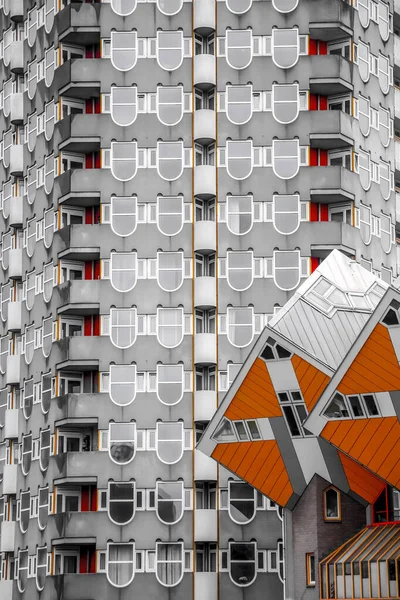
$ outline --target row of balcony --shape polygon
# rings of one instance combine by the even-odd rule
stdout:
[[[110,399],[108,393],[85,393],[79,396],[83,401],[76,403],[77,394],[68,394],[63,403],[63,409],[60,414],[68,414],[70,418],[85,419],[90,414],[94,414],[101,406],[105,412],[110,408]],[[218,393],[214,390],[196,390],[194,393],[194,422],[201,422],[209,421],[214,415],[217,404],[217,399]],[[20,428],[23,427],[23,416],[20,408],[5,409],[4,426],[2,430],[2,439],[18,439]]]
[[[75,363],[75,370],[79,370],[79,365],[85,362],[88,356],[94,357],[98,355],[99,350],[103,347],[105,353],[108,336],[99,337],[97,336],[77,336],[63,340],[62,349],[60,349],[61,355],[67,357],[68,364],[74,367],[71,363]],[[196,333],[194,337],[194,361],[196,365],[209,365],[216,364],[216,357],[217,333]],[[21,364],[22,356],[15,354],[7,357],[6,376],[6,385],[18,385],[21,379]],[[98,365],[98,361],[94,359],[94,366]]]
[[[109,519],[107,513],[102,511],[91,511],[87,512],[72,512],[49,515],[49,520],[48,527],[51,527],[51,519],[57,520],[57,528],[60,532],[60,522],[62,517],[64,517],[63,537],[68,538],[78,538],[82,536],[82,532],[101,531],[107,530],[110,525]],[[217,542],[218,538],[218,511],[215,509],[196,509],[195,514],[195,522],[193,540],[195,542]],[[19,524],[15,521],[3,521],[0,525],[0,552],[13,552],[18,545],[18,540],[20,535],[19,528]]]
[[[54,139],[55,152],[77,152],[84,154],[101,151],[102,144],[107,148],[110,144],[114,134],[110,133],[108,138],[99,136],[99,131],[109,125],[111,117],[107,114],[77,114],[63,118],[56,126]],[[299,118],[303,127],[309,134],[309,138],[302,139],[301,143],[305,144],[309,142],[312,147],[333,150],[353,145],[358,128],[355,128],[356,123],[352,116],[341,111],[333,110],[329,111],[301,111]],[[216,141],[216,110],[202,108],[194,111],[193,140],[201,144],[208,144]],[[10,173],[16,175],[23,171],[23,145],[19,144],[10,146]],[[11,117],[14,122],[22,121],[21,93],[11,94]],[[271,119],[271,127],[277,124],[271,113],[261,114],[254,113],[252,122],[257,130],[261,118],[267,127]],[[287,138],[289,138],[297,131],[298,123],[288,126]],[[400,90],[396,88],[396,106],[400,104],[399,94]],[[144,115],[139,116],[145,126],[148,118]],[[254,133],[251,127],[249,123],[249,133]],[[253,141],[257,145],[257,138]],[[398,114],[400,108],[395,111]]]
[[[307,168],[300,168],[299,172],[293,180],[293,188],[298,190],[303,198],[309,198],[313,202],[345,202],[354,197],[354,192],[359,186],[359,176],[350,170],[337,166],[320,166],[311,170]],[[68,200],[69,205],[82,206],[82,198],[90,200],[89,196],[98,201],[101,189],[108,189],[102,183],[109,180],[110,173],[108,169],[71,169],[55,178],[61,192],[59,196]],[[198,165],[193,167],[194,183],[193,193],[197,198],[205,200],[215,197],[217,193],[217,168],[212,165]],[[23,199],[13,197],[10,203],[10,225],[17,227],[22,225],[22,217]],[[11,175],[20,176],[23,171],[21,164],[23,157],[23,146],[12,146],[18,156],[18,163],[11,162]],[[114,190],[116,195],[123,195],[123,184],[115,180]],[[396,172],[400,167],[400,144],[396,143]],[[232,179],[232,192],[238,183]],[[202,235],[199,230],[198,239],[201,247]]]
[[[69,98],[85,99],[100,96],[100,92],[104,87],[101,82],[109,82],[109,62],[103,59],[76,59],[67,61],[55,71],[55,84],[61,96],[65,96]],[[302,62],[302,66],[297,65],[292,68],[293,80],[303,80],[305,65],[309,78],[310,93],[328,96],[334,94],[347,93],[353,89],[351,64],[341,56],[333,55],[326,55],[322,56],[311,56],[305,57],[307,65]],[[194,85],[200,89],[214,87],[216,83],[216,76],[215,71],[216,67],[215,56],[206,54],[194,55]],[[122,73],[117,71],[113,73],[115,85],[127,85],[126,76],[122,77]]]
[[[341,39],[352,31],[352,10],[350,6],[346,9],[338,2],[331,3],[318,3],[313,9],[312,20],[310,24],[310,35],[316,39],[329,40]],[[75,43],[81,28],[81,36],[90,35],[96,30],[100,32],[98,24],[98,11],[90,4],[73,4],[68,6],[57,15],[57,21],[56,25],[61,39],[68,43]],[[197,33],[208,32],[216,29],[216,9],[215,0],[201,0],[193,3],[193,28]],[[132,16],[134,19],[135,11]]]
[[[98,12],[92,4],[81,4],[75,5],[70,5],[60,12],[57,25],[60,41],[67,43],[76,43],[83,40],[87,44],[99,43],[101,34],[98,22]],[[351,10],[343,10],[339,3],[316,5],[309,28],[311,38],[328,41],[333,41],[352,35]],[[199,33],[215,31],[216,26],[215,19],[215,0],[203,0],[194,4],[194,30]],[[195,59],[194,75],[195,79],[195,85],[215,85],[215,58],[210,55],[197,55]],[[23,41],[16,41],[11,43],[10,54],[10,66],[12,71],[22,72],[24,68],[23,55]],[[15,20],[22,19],[19,7],[21,0],[13,0],[12,5],[16,5],[16,12],[11,16]],[[395,46],[395,54],[396,62],[400,62],[399,49]],[[206,59],[199,62],[199,58]]]
[[[64,459],[62,466],[59,460],[60,456],[56,457],[51,457],[50,461],[58,461],[56,469],[59,474],[58,476],[64,478],[76,478],[75,481],[85,481],[89,474],[96,473],[100,474],[109,472],[110,460],[107,452],[97,451],[90,452],[69,452],[63,455]],[[209,481],[213,482],[217,480],[217,462],[196,449],[194,451],[194,481]],[[19,493],[18,476],[21,470],[19,465],[15,464],[5,464],[3,471],[2,493],[6,495],[15,495]],[[54,471],[50,464],[50,468]]]

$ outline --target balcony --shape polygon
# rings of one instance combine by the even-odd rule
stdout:
[[[58,513],[49,520],[48,526],[51,530],[52,536],[59,538],[79,538],[92,535],[94,531],[104,532],[108,530],[109,535],[112,535],[112,528],[110,525],[107,513],[93,511],[79,512],[72,512]],[[59,483],[55,480],[54,484],[59,488]],[[76,485],[71,478],[70,485]],[[56,521],[51,528],[51,520]]]
[[[342,167],[334,166],[327,166],[325,167],[311,168],[307,170],[307,184],[309,188],[310,197],[312,202],[328,203],[353,201],[357,192],[360,189],[359,178],[357,174]]]
[[[5,439],[18,439],[19,416],[22,412],[18,409],[6,409],[5,414],[4,436]]]
[[[9,15],[11,20],[16,21],[22,21],[23,19],[24,13],[23,0],[11,0],[10,5],[10,13]]]
[[[98,4],[76,3],[71,3],[57,14],[57,30],[59,33],[59,41],[63,43],[87,45],[98,44],[100,41],[100,28],[99,24],[100,18],[100,7]]]
[[[196,308],[210,308],[216,306],[216,277],[202,276],[204,277],[195,277],[195,285],[194,304]]]
[[[194,167],[194,195],[201,199],[208,199],[216,196],[216,168],[211,165],[201,165]]]
[[[3,489],[2,491],[4,495],[15,495],[17,492],[17,487],[18,465],[15,464],[11,465],[4,465],[3,476]]]
[[[199,54],[194,57],[194,85],[199,88],[205,90],[215,86],[216,84],[216,60],[214,55],[206,54]]]
[[[214,110],[206,109],[195,110],[194,117],[194,140],[201,144],[209,144],[216,140],[216,113]]]
[[[118,408],[111,405],[108,393],[85,393],[75,394],[71,393],[60,397],[60,401],[51,403],[51,418],[58,421],[62,419],[78,419],[82,422],[96,414],[102,414],[107,415],[107,419],[111,418],[111,414],[115,412],[115,419],[117,419]],[[108,422],[106,423],[100,425],[105,427]]]
[[[0,525],[0,552],[14,552],[15,548],[16,529],[17,525],[16,521],[3,521]]]
[[[208,600],[218,600],[218,574],[213,572],[194,572],[195,584],[195,593],[194,600],[204,600],[205,598]]]
[[[358,123],[349,115],[340,111],[325,111],[323,112],[314,111],[307,112],[306,119],[309,123],[304,123],[306,130],[310,132],[309,137],[311,147],[329,150],[348,147],[354,145],[354,139],[358,132]]]
[[[100,136],[81,136],[77,135],[75,136],[68,137],[61,142],[58,146],[59,151],[69,152],[85,154],[97,152],[100,152],[100,144],[101,140]],[[86,128],[87,122],[83,120],[82,125],[84,125],[84,131],[86,132],[87,126]],[[97,121],[100,123],[100,120]]]
[[[16,249],[10,249],[9,254],[9,262],[8,275],[10,279],[22,279],[22,265],[23,261],[22,252],[22,248]]]
[[[70,98],[87,99],[100,96],[100,84],[102,69],[104,70],[105,66],[109,67],[108,61],[101,59],[71,59],[55,70],[54,87],[59,89],[59,96],[65,95]]]
[[[23,92],[18,92],[16,93],[12,93],[10,99],[11,110],[10,113],[10,119],[13,124],[20,124],[24,121],[23,106]]]
[[[55,146],[59,151],[84,153],[85,154],[96,152],[100,152],[101,137],[98,132],[105,128],[104,121],[107,115],[95,114],[91,115],[83,114],[77,114],[68,116],[57,123],[56,128]]]
[[[312,20],[309,25],[310,35],[311,38],[323,41],[332,41],[345,39],[347,37],[352,37],[353,33],[352,21],[354,9],[349,5],[343,2],[335,2],[326,4],[319,2],[314,5],[310,17]]]
[[[194,451],[195,456],[194,457],[194,479],[198,481],[217,481],[217,462],[208,456],[207,456],[200,451],[196,449]]]
[[[308,69],[310,86],[310,93],[314,94],[318,94],[326,96],[337,94],[346,93],[353,90],[352,77],[351,70],[353,66],[341,56],[331,55],[326,55],[322,56],[308,56],[306,64],[302,63],[304,69],[305,65]]]
[[[100,255],[100,250],[99,241],[101,238],[101,225],[89,225],[84,224],[80,225],[72,225],[59,231],[59,258],[67,258],[70,260],[82,260],[87,261],[99,259]]]
[[[76,169],[65,172],[56,179],[56,183],[59,193],[59,204],[65,203],[71,206],[76,206],[81,207],[99,205],[101,195],[102,183],[107,180],[108,173],[99,169]]]
[[[10,50],[10,68],[12,72],[17,73],[23,73],[24,67],[24,54],[23,50],[24,48],[24,44],[23,40],[16,40],[11,43]]]
[[[7,357],[6,380],[6,385],[16,385],[20,383],[20,362],[21,358],[20,355],[12,355]]]
[[[111,474],[113,468],[107,452],[95,451],[90,452],[71,452],[57,455],[50,458],[49,473],[49,477],[54,479],[67,478],[73,478],[75,481],[80,480],[86,482],[88,477],[95,473],[97,474],[98,488],[106,485],[107,479]]]
[[[194,22],[193,26],[195,31],[202,35],[207,35],[211,30],[215,30],[215,0],[195,0],[193,7],[194,13]]]
[[[53,343],[53,352],[57,349],[55,356],[57,359],[59,369],[63,369],[81,371],[98,370],[100,353],[103,361],[106,357],[108,345],[110,342],[106,336],[101,337],[97,336],[77,336],[69,338]]]
[[[198,365],[207,365],[216,364],[216,333],[196,333],[195,338],[195,363]]]
[[[10,302],[8,306],[8,310],[7,327],[8,331],[12,332],[16,332],[21,331],[22,321],[22,305],[20,300],[15,302]]]
[[[302,253],[306,256],[311,255],[315,257],[325,258],[333,248],[337,248],[346,254],[352,256],[355,254],[355,249],[357,245],[355,228],[346,223],[333,221],[327,221],[325,222],[305,222],[299,230],[292,235],[291,240],[293,247],[298,247],[301,243]]]
[[[16,145],[12,145],[10,149],[10,174],[14,176],[22,176],[23,172],[24,163],[23,158],[23,153],[24,147],[21,143]]]
[[[99,280],[78,280],[66,282],[60,285],[54,290],[54,294],[59,294],[60,298],[56,305],[61,307],[57,310],[59,315],[71,315],[80,316],[98,314],[100,309],[100,302],[101,290],[107,282],[103,282]]]
[[[9,225],[17,228],[21,227],[23,223],[23,205],[24,203],[23,196],[15,196],[10,199],[9,204],[9,212],[10,210],[9,219]]]
[[[195,390],[194,405],[194,421],[209,421],[214,416],[217,406],[216,391],[208,390]]]
[[[194,250],[199,252],[206,253],[216,252],[216,223],[213,221],[196,221],[194,230]]]
[[[218,514],[217,510],[207,509],[197,509],[195,512],[195,525],[194,540],[197,542],[212,542],[217,541],[218,537],[217,516]]]

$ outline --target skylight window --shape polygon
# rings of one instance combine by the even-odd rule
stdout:
[[[353,309],[371,312],[376,306],[386,290],[379,283],[375,283],[366,293],[355,293],[345,292],[341,290],[335,285],[321,277],[317,282],[307,293],[305,297],[310,303],[330,316],[339,309]]]
[[[232,421],[224,417],[218,426],[213,436],[216,441],[220,443],[242,441],[258,440],[262,439],[261,433],[257,424],[256,420]]]
[[[360,418],[375,417],[380,416],[379,406],[378,405],[377,400],[374,394],[365,394],[344,396],[337,391],[333,398],[327,407],[323,414],[326,419],[346,419],[351,418],[355,419]]]

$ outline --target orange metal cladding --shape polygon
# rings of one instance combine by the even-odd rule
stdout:
[[[338,390],[342,393],[346,395],[354,393],[367,393],[387,391],[400,390],[400,372],[399,361],[397,357],[387,328],[379,323],[374,329],[341,381]]]
[[[400,487],[400,424],[397,417],[376,417],[369,419],[362,419],[328,422],[321,433],[322,437],[377,475],[385,481],[396,488]]]
[[[218,444],[211,456],[228,469],[246,481],[281,506],[285,506],[293,494],[293,489],[276,441],[254,441],[250,442],[242,442]]]
[[[398,487],[400,483],[400,424],[397,417],[385,417],[375,418],[329,422],[324,428],[320,435],[393,486]],[[338,386],[338,390],[345,395],[400,390],[400,366],[388,330],[384,325],[378,324],[374,329],[348,370]]]
[[[351,490],[371,504],[376,500],[386,485],[382,480],[341,452],[338,453]]]
[[[291,360],[303,396],[309,413],[313,408],[328,383],[330,378],[305,360],[295,354]]]
[[[265,362],[259,358],[257,358],[250,369],[231,402],[225,413],[226,417],[231,420],[253,419],[258,418],[278,417],[282,415],[278,400],[274,390],[270,376]]]

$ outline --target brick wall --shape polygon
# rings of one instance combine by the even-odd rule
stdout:
[[[331,484],[316,474],[293,511],[293,554],[295,578],[295,600],[320,600],[318,569],[316,567],[316,587],[306,587],[306,553],[314,552],[317,562],[333,551],[366,525],[366,509],[360,504],[341,492],[342,522],[324,522],[324,513],[323,491]]]

